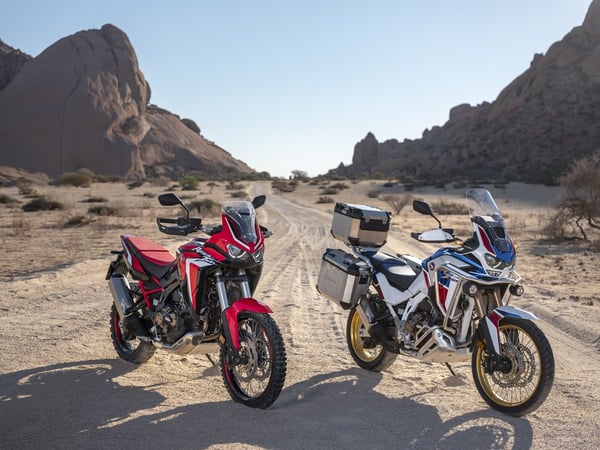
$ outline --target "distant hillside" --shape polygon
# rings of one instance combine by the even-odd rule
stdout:
[[[529,68],[502,91],[494,102],[473,106],[465,104],[451,108],[449,120],[442,126],[436,126],[424,132],[421,139],[399,141],[395,139],[379,142],[372,133],[356,144],[351,165],[330,170],[330,174],[349,176],[410,178],[436,183],[458,179],[478,179],[545,182],[562,173],[571,162],[600,148],[600,0],[593,0],[582,26],[577,26],[560,41],[553,44],[545,54],[535,54]]]
[[[33,58],[0,41],[0,164],[57,177],[64,173],[87,168],[98,174],[137,178],[159,175],[178,177],[184,174],[194,174],[210,178],[229,178],[253,171],[250,167],[204,137],[196,123],[149,104],[151,93],[150,87],[139,67],[136,54],[127,36],[118,28],[109,24],[98,30],[81,31],[58,41]]]

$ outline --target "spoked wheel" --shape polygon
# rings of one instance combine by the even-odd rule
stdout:
[[[516,318],[504,318],[499,326],[501,360],[495,362],[488,356],[482,343],[476,347],[472,357],[472,370],[476,387],[483,398],[491,407],[508,415],[515,416],[522,416],[537,409],[546,399],[552,387],[554,376],[554,362],[552,350],[547,339],[541,330],[532,321]]]
[[[375,338],[370,336],[359,315],[355,307],[350,312],[347,322],[346,333],[347,342],[350,353],[355,362],[362,368],[368,370],[376,372],[382,371],[386,369],[395,361],[397,354],[387,351],[379,341]]]
[[[255,408],[267,408],[277,399],[283,387],[286,374],[286,354],[283,339],[275,322],[270,315],[245,312],[238,316],[238,326],[240,342],[240,357],[235,359],[229,357],[226,345],[221,347],[220,358],[222,376],[226,387],[233,400]]]
[[[114,348],[122,359],[134,363],[139,364],[145,362],[154,354],[155,348],[151,343],[144,342],[136,338],[134,334],[124,326],[113,303],[110,315],[111,331],[111,336]]]

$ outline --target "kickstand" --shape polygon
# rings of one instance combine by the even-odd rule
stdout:
[[[208,354],[206,355],[208,359],[212,364],[214,366],[216,365],[212,358],[211,358],[210,354]]]
[[[446,367],[447,367],[453,376],[456,376],[456,374],[449,363],[447,362],[445,362]]]

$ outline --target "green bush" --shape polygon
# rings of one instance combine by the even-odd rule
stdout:
[[[199,180],[197,177],[188,175],[189,176],[184,176],[180,181],[180,185],[182,190],[196,190],[198,186],[199,182]]]

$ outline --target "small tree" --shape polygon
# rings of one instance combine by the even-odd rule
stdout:
[[[302,170],[291,170],[292,178],[296,180],[302,180],[300,181],[306,180],[309,178],[307,172]]]
[[[561,178],[561,184],[565,189],[564,194],[557,208],[569,219],[573,220],[581,233],[584,240],[588,239],[586,228],[586,223],[589,228],[600,229],[600,149],[596,152],[573,163],[569,172]]]
[[[391,195],[386,195],[381,198],[392,208],[395,215],[398,215],[402,210],[406,206],[411,203],[413,199],[413,195],[404,195],[395,194]]]

